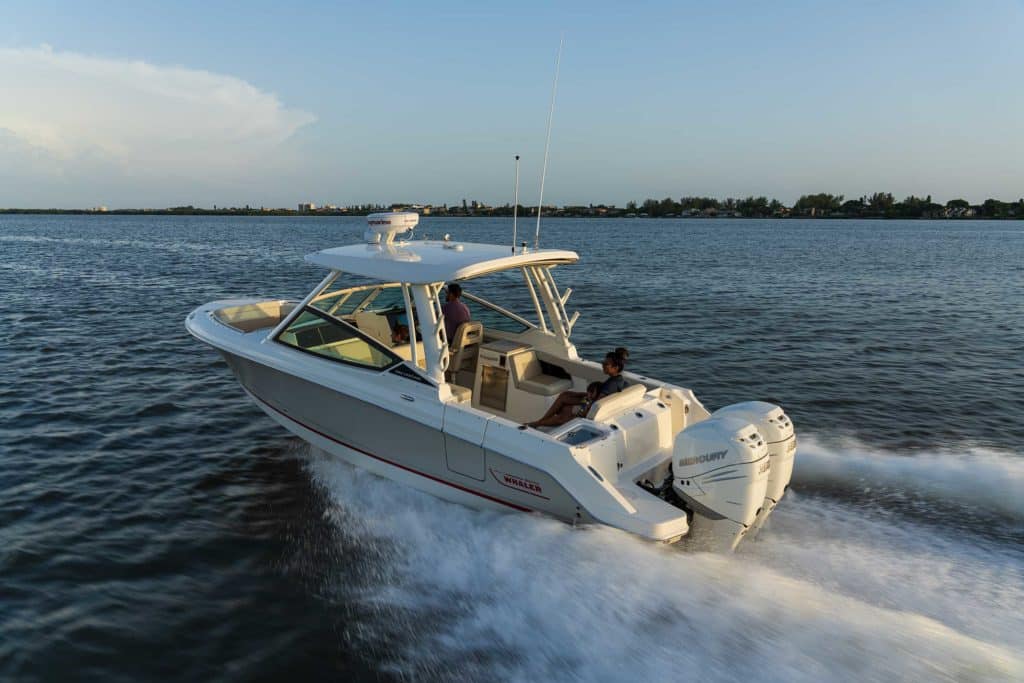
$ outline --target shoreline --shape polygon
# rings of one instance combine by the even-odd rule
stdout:
[[[288,209],[258,210],[246,209],[112,209],[108,210],[72,209],[0,208],[0,215],[33,215],[160,216],[289,217],[316,218],[351,217],[364,217],[368,214],[391,210],[386,208],[346,211],[322,211],[304,212]],[[1005,221],[1024,220],[1024,214],[1007,216],[901,216],[826,214],[742,215],[738,214],[716,215],[680,215],[654,216],[621,212],[598,214],[561,210],[543,212],[543,218],[629,219],[648,220],[690,220],[694,219],[713,220],[733,219],[752,220],[878,220]],[[420,214],[427,218],[511,218],[513,213],[500,210],[491,212],[466,213],[458,212]],[[519,214],[522,219],[536,218],[536,214],[531,211]]]

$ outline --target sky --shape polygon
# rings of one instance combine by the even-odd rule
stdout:
[[[851,198],[878,191],[980,202],[989,197],[1012,201],[1024,196],[1024,3],[1020,0],[849,2],[559,2],[306,3],[193,1],[71,2],[5,0],[0,3],[0,207],[294,206],[300,203],[512,203],[515,154],[522,155],[520,202],[537,204],[550,99],[560,36],[564,37],[544,204],[625,204],[628,200],[705,195],[722,198],[766,195],[790,204],[802,194],[827,192]]]

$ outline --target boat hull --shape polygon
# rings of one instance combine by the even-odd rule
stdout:
[[[438,497],[474,508],[540,512],[567,522],[590,522],[595,521],[576,500],[548,474],[516,460],[444,433],[441,423],[431,425],[220,349],[221,353],[246,392],[264,412],[276,422],[315,447],[374,473],[427,492]],[[483,479],[454,471],[453,465],[466,472],[467,455],[480,459],[474,470],[482,473]],[[448,457],[457,453],[458,459]]]

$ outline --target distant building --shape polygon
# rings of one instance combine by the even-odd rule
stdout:
[[[298,206],[298,211],[301,213],[307,213],[315,211],[317,207],[315,203],[299,203]]]
[[[972,207],[946,207],[944,210],[945,217],[950,218],[968,218],[976,216],[976,210]]]
[[[91,212],[104,213],[108,212],[108,208],[105,206],[100,206],[94,207],[89,210],[93,211]]]

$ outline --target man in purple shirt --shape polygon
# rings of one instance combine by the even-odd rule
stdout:
[[[471,317],[469,309],[460,299],[462,293],[462,289],[460,285],[456,283],[452,283],[447,286],[446,297],[446,303],[442,306],[442,310],[447,340],[449,344],[453,341],[455,333],[461,323],[470,321]]]

